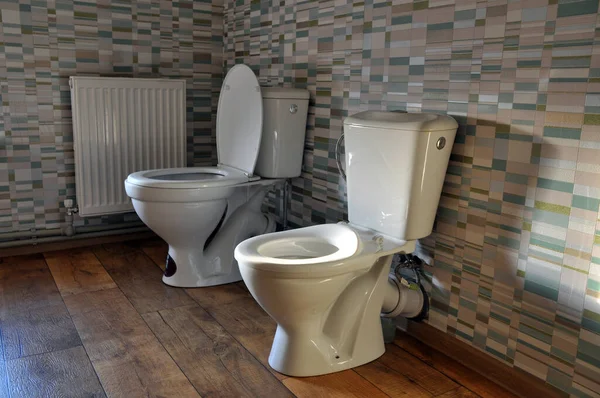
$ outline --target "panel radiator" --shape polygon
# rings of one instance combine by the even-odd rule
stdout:
[[[185,80],[85,77],[71,77],[70,81],[74,134],[76,194],[80,216],[91,216],[134,211],[124,188],[124,181],[130,173],[150,169],[184,167],[186,159],[186,99]]]

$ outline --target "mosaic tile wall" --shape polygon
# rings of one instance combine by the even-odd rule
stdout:
[[[0,98],[2,105],[0,120],[0,233],[37,228],[57,228],[64,216],[63,200],[75,197],[73,146],[68,79],[71,75],[90,75],[141,77],[163,77],[186,78],[188,91],[187,100],[188,165],[204,165],[216,162],[212,133],[215,109],[222,79],[223,0],[134,0],[0,0]],[[91,224],[117,222],[137,217],[132,215],[85,219]]]
[[[311,90],[311,105],[302,178],[294,180],[290,222],[297,226],[342,220],[346,217],[345,188],[334,162],[334,145],[342,130],[343,117],[365,109],[427,111],[451,114],[460,124],[439,209],[435,234],[421,242],[421,252],[430,262],[432,308],[429,323],[511,365],[523,369],[572,396],[600,396],[600,23],[597,0],[556,0],[492,1],[461,0],[397,1],[264,1],[236,0],[225,4],[225,66],[243,62],[252,66],[263,84],[295,86]]]

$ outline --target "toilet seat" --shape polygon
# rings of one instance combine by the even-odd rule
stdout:
[[[196,167],[147,170],[134,173],[128,176],[127,183],[150,188],[180,189],[199,188],[206,188],[237,185],[255,179],[251,179],[243,172],[226,166],[221,165],[214,167]]]
[[[321,277],[325,275],[334,275],[354,271],[364,267],[369,268],[372,263],[364,261],[365,257],[379,253],[382,248],[373,238],[375,234],[371,231],[367,231],[345,224],[322,224],[298,229],[262,235],[251,238],[239,244],[235,250],[235,257],[249,267],[262,271],[268,271],[285,274],[289,277]],[[399,242],[395,242],[396,248]]]

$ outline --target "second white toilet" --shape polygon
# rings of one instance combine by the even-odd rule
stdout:
[[[273,217],[262,212],[261,207],[268,190],[285,179],[300,176],[306,126],[309,94],[307,90],[284,88],[261,88],[253,71],[242,63],[231,68],[224,80],[219,99],[216,126],[218,166],[149,170],[132,173],[125,182],[126,193],[131,197],[135,211],[142,221],[170,245],[163,282],[176,287],[199,287],[217,285],[241,280],[241,275],[232,254],[235,246],[246,238],[276,230]],[[184,135],[177,135],[183,138],[172,147],[181,149],[185,148]],[[185,150],[173,150],[173,156],[185,156]]]
[[[234,251],[242,276],[252,295],[278,324],[269,358],[270,365],[279,372],[293,376],[311,376],[339,371],[364,364],[381,356],[385,351],[380,315],[414,317],[421,312],[424,300],[421,290],[407,287],[388,277],[393,255],[397,253],[410,253],[415,250],[416,240],[431,234],[457,125],[451,117],[432,114],[416,114],[366,111],[347,118],[344,123],[349,223],[320,225],[254,237],[239,244]]]

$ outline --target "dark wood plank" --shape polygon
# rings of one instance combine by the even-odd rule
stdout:
[[[88,354],[106,392],[109,396],[120,397],[146,396],[153,397],[169,396],[186,397],[198,397],[199,395],[133,307],[120,290],[110,289],[67,296],[65,302]]]
[[[421,398],[431,397],[434,396],[411,380],[395,370],[386,366],[378,360],[354,369],[358,374],[378,387],[378,388],[391,397],[408,397]]]
[[[425,323],[408,322],[408,334],[414,338],[406,340],[406,335],[398,334],[395,344],[410,350],[416,355],[420,355],[432,366],[456,380],[472,391],[484,397],[510,397],[516,395],[524,397],[541,396],[550,398],[564,397],[565,393],[519,369],[508,366],[487,354]],[[448,357],[454,360],[449,362]]]
[[[384,355],[378,359],[378,362],[396,371],[426,390],[433,395],[439,395],[455,389],[459,387],[459,385],[438,371],[427,365],[419,359],[410,354],[399,347],[392,344],[388,344]]]
[[[50,252],[44,254],[45,259],[60,292],[63,296],[85,292],[108,289],[117,287],[117,286],[94,254],[89,248],[71,250]]]
[[[105,397],[105,394],[93,369],[83,347],[79,346],[65,350],[48,353],[7,361],[7,368],[10,381],[10,393],[12,398],[21,397],[27,398],[36,397]]]
[[[375,386],[350,369],[345,371],[316,377],[294,378],[290,377],[283,380],[283,382],[290,391],[300,398],[314,398],[321,397],[325,398],[366,397],[372,398],[387,397],[384,393]]]
[[[3,319],[6,315],[30,310],[47,306],[62,304],[62,299],[42,255],[29,255],[31,256],[11,257],[0,258],[0,290],[2,293],[0,296],[0,319]]]
[[[144,315],[145,320],[197,390],[203,396],[241,396],[254,397],[258,396],[277,397],[292,396],[284,385],[235,340],[232,336],[203,309],[196,305],[192,307],[182,307]]]
[[[10,257],[2,259],[0,265],[0,326],[5,359],[11,359],[74,347],[82,344],[80,340],[48,268],[41,254],[32,256]]]
[[[476,398],[481,397],[466,388],[462,386],[439,396],[437,397],[442,398]]]
[[[162,283],[162,272],[138,247],[115,245],[104,245],[93,248],[94,252],[117,284],[140,314],[194,304],[193,300],[187,295],[183,289],[171,287]]]
[[[142,239],[156,238],[156,234],[149,230],[148,232],[129,233],[125,234],[105,236],[103,237],[83,238],[79,236],[73,239],[65,239],[64,241],[47,243],[38,243],[34,245],[21,246],[8,248],[3,248],[0,257],[7,256],[19,256],[43,253],[60,250],[67,250],[84,247],[89,247],[94,245],[117,242],[122,242],[130,240],[134,240],[138,241]]]
[[[63,303],[57,304],[22,312],[18,312],[8,315],[1,320],[2,342],[4,346],[6,359],[12,359],[49,352],[62,350],[82,345],[81,341],[72,321]]]
[[[0,398],[8,398],[9,396],[8,379],[6,366],[6,362],[2,359],[0,359]]]
[[[273,370],[268,364],[268,358],[271,348],[276,327],[276,324],[269,315],[265,313],[248,292],[242,289],[236,284],[230,284],[221,286],[198,289],[187,289],[188,294],[214,318],[238,341],[278,378],[282,379],[286,377]]]
[[[151,241],[144,242],[141,246],[142,251],[157,265],[164,271],[166,266],[166,259],[168,252],[168,247],[167,243],[161,240],[149,240]]]
[[[438,370],[447,376],[476,393],[484,397],[495,398],[514,398],[515,395],[476,372],[467,368],[451,358],[417,340],[413,337],[399,331],[394,343],[423,361],[428,365]]]

